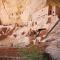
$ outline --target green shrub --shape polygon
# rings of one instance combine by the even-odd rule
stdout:
[[[20,55],[23,59],[24,60],[48,60],[47,54],[45,57],[44,51],[41,51],[41,48],[37,47],[33,45],[31,45],[31,46],[23,48],[21,48],[19,49],[20,53]]]

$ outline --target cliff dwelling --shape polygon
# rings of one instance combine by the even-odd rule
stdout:
[[[0,47],[9,47],[7,48],[11,47],[16,48],[17,46],[20,47],[25,47],[30,45],[31,44],[38,46],[42,43],[45,43],[49,45],[50,46],[46,49],[47,53],[50,53],[49,47],[52,45],[53,45],[53,49],[57,43],[58,48],[59,46],[60,48],[60,43],[57,42],[60,42],[60,36],[59,38],[60,34],[60,26],[59,28],[60,24],[60,2],[59,0],[55,1],[57,0],[53,1],[55,0],[11,0],[13,1],[9,0],[0,0]]]

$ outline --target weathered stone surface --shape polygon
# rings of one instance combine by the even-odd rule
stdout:
[[[50,54],[51,55],[53,59],[60,60],[60,21],[57,25],[49,35],[47,38],[48,41],[51,40],[49,44],[47,45],[50,45],[46,48],[46,52]],[[54,40],[54,41],[53,42],[53,40]]]
[[[54,25],[57,21],[58,19],[59,21],[60,13],[59,14],[60,7],[58,10],[58,7],[57,9],[55,5],[51,6],[52,8],[50,9],[50,5],[46,4],[47,0],[11,0],[13,1],[9,0],[0,0],[0,25],[1,23],[0,28],[0,47],[26,47],[24,46],[28,45],[33,42],[35,46],[36,44],[39,45],[38,43],[41,43],[41,45],[46,45],[42,43],[45,42],[47,42],[48,47],[46,48],[46,52],[50,54],[51,55],[53,59],[60,60],[60,21],[59,23],[48,36],[46,39],[42,38],[42,36],[45,36],[45,32],[47,31],[48,32]],[[7,34],[6,30],[6,29],[2,29],[2,25],[8,25],[8,29],[7,30],[10,31],[12,31],[13,25],[15,28],[12,33],[8,33],[10,34]],[[7,36],[8,37],[3,38],[3,34],[6,34],[8,35]],[[37,31],[40,29],[44,29],[46,30],[44,33],[43,30]],[[10,25],[10,29],[9,27]],[[2,34],[1,32],[2,30]],[[2,38],[4,39],[1,39]],[[45,40],[42,40],[43,39]]]

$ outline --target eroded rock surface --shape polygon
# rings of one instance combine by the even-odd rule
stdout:
[[[48,44],[49,45],[46,49],[46,52],[50,54],[51,55],[53,59],[60,60],[60,21],[57,25],[49,35],[47,38],[48,41],[51,40]]]

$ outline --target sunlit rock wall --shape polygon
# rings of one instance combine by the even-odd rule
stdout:
[[[20,25],[21,24],[23,24],[23,27],[19,26],[21,27],[16,27],[16,26],[14,27],[18,29],[14,30],[14,31],[11,35],[10,37],[9,34],[7,38],[0,41],[0,45],[5,45],[3,46],[7,45],[5,46],[11,46],[13,43],[14,47],[16,44],[24,44],[22,45],[26,44],[29,44],[30,42],[28,35],[27,37],[29,30],[31,33],[30,29],[31,30],[37,31],[39,29],[46,28],[44,29],[50,30],[56,22],[58,19],[58,15],[57,17],[58,13],[56,16],[55,12],[56,14],[55,9],[56,11],[55,6],[52,6],[52,11],[51,9],[52,12],[49,16],[48,12],[49,14],[49,4],[47,7],[46,2],[46,0],[42,1],[43,0],[12,0],[14,1],[8,0],[0,0],[0,5],[1,3],[0,8],[0,19],[2,22],[2,24],[6,25],[4,24],[8,25],[11,24],[15,24],[16,23]],[[24,35],[21,33],[26,33]]]
[[[29,16],[33,14],[40,9],[46,5],[45,1],[46,3],[46,0],[42,1],[43,0],[11,0],[13,1],[9,0],[0,0],[0,19],[2,22],[2,24],[12,24],[18,22],[16,23],[21,24],[22,21],[25,22],[28,20],[29,20]]]

